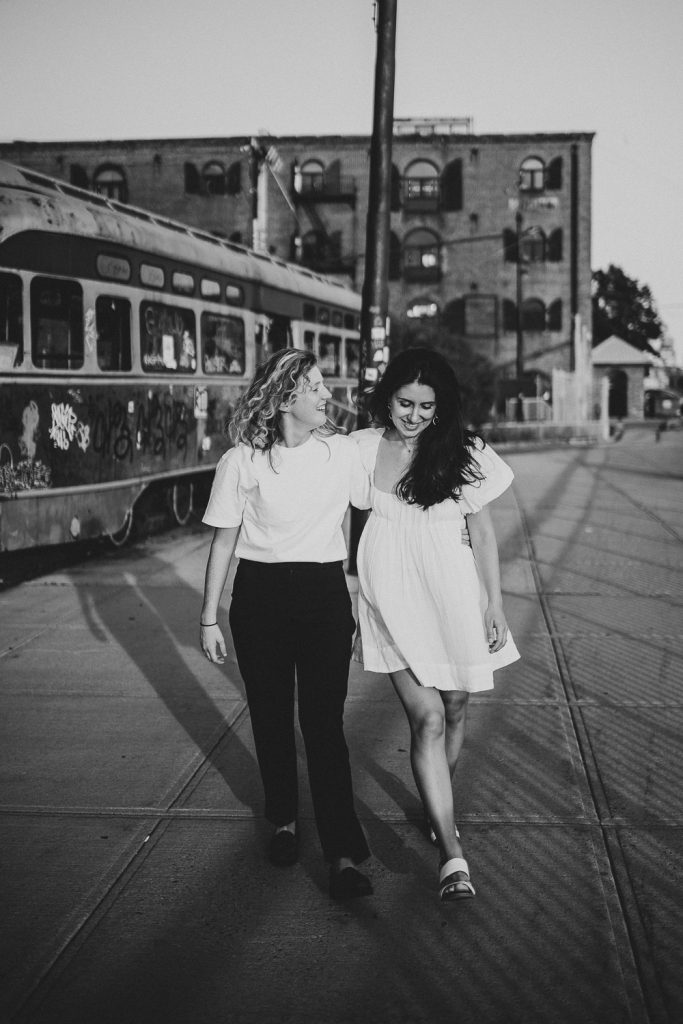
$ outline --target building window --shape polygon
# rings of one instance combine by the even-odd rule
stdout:
[[[308,194],[323,193],[325,182],[324,166],[319,160],[308,160],[300,167],[300,186],[295,190],[304,195]]]
[[[545,261],[546,253],[546,239],[545,234],[540,228],[532,227],[527,229],[523,232],[521,241],[522,259],[525,263],[536,263]]]
[[[430,162],[422,160],[418,160],[409,165],[403,178],[403,191],[404,205],[407,210],[430,212],[437,210],[439,206],[441,188],[438,169]]]
[[[211,161],[205,165],[202,171],[202,177],[205,193],[210,196],[215,195],[225,195],[226,191],[226,181],[225,170],[222,164],[216,161]]]
[[[128,191],[127,184],[124,172],[120,167],[112,165],[102,165],[95,173],[93,179],[93,188],[96,193],[103,195],[110,199],[116,200],[123,203],[128,202]]]
[[[427,229],[419,228],[410,233],[404,241],[403,272],[406,281],[439,281],[441,276],[440,255],[440,240],[435,233]]]
[[[528,298],[522,304],[522,327],[523,331],[531,333],[542,333],[545,329],[545,306],[542,300],[534,298]]]
[[[431,319],[437,317],[439,312],[438,304],[431,297],[420,297],[411,301],[406,310],[406,316],[410,319]]]
[[[97,360],[99,368],[104,371],[116,372],[131,371],[131,305],[128,300],[118,297],[101,295],[96,298]]]
[[[527,192],[543,192],[545,185],[545,167],[544,163],[540,158],[534,157],[529,157],[522,162],[519,173],[519,185],[520,191]]]

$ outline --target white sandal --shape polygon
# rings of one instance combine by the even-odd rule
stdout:
[[[469,878],[469,868],[467,862],[464,858],[452,858],[441,865],[439,873],[439,895],[442,902],[449,902],[454,900],[471,898],[475,896],[475,890]],[[467,880],[454,877],[460,871],[468,876]]]

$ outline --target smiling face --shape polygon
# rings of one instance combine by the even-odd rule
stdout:
[[[286,414],[292,427],[299,431],[303,430],[312,431],[322,426],[326,421],[326,402],[331,397],[331,393],[325,385],[320,369],[315,365],[303,376],[288,402],[287,406],[282,408],[281,412]]]
[[[436,398],[434,390],[429,386],[416,382],[401,386],[392,396],[389,403],[389,412],[395,428],[402,439],[406,441],[414,440],[432,424],[436,411]]]

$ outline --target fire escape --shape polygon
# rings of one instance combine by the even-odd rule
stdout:
[[[308,231],[300,218],[299,234],[294,242],[292,257],[305,266],[319,273],[331,275],[347,275],[354,279],[357,254],[343,252],[343,231],[331,229],[325,217],[324,206],[347,205],[355,215],[357,191],[355,178],[341,174],[339,161],[334,162],[326,169],[307,160],[302,169],[295,163],[293,170],[292,197],[298,211],[304,213],[310,227]],[[355,238],[355,224],[350,237]]]

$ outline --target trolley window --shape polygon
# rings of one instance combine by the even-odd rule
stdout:
[[[153,288],[163,288],[165,283],[165,277],[164,270],[159,266],[141,263],[139,272],[142,285]]]
[[[96,265],[98,274],[104,279],[127,282],[131,279],[131,263],[125,258],[109,254],[101,253],[97,255]]]
[[[315,305],[308,303],[303,303],[303,320],[311,322],[316,322],[316,309]]]
[[[194,295],[195,283],[192,274],[176,271],[172,275],[172,290],[178,294],[189,295]]]
[[[344,328],[347,330],[359,330],[358,317],[351,313],[344,313]]]
[[[204,373],[209,374],[219,374],[242,375],[245,371],[245,331],[243,319],[204,312],[201,317],[201,333]]]
[[[262,322],[257,324],[255,334],[255,346],[256,366],[260,366],[268,360],[273,353],[284,346],[278,343],[278,334],[272,330],[272,321],[269,320],[266,324]]]
[[[97,360],[99,368],[104,371],[131,371],[131,305],[128,300],[118,297],[102,295],[97,297],[96,303],[97,353]]]
[[[226,299],[229,304],[238,305],[243,305],[244,301],[244,291],[242,287],[234,284],[228,284],[225,289]]]
[[[143,370],[147,372],[178,373],[194,372],[196,365],[196,329],[194,313],[190,310],[159,303],[144,301],[140,306],[141,361]]]
[[[36,276],[31,283],[32,360],[35,366],[44,369],[72,370],[82,367],[84,356],[83,333],[83,299],[81,286],[77,282]]]
[[[360,342],[356,339],[345,338],[345,355],[346,377],[357,378],[359,373],[360,347]]]
[[[8,370],[23,363],[23,323],[22,300],[22,281],[18,275],[6,273],[0,273],[0,370]]]
[[[313,331],[305,331],[304,333],[303,340],[304,348],[308,351],[314,352],[315,340],[315,335]]]
[[[331,322],[333,327],[341,328],[343,324],[343,317],[340,311],[333,310]]]
[[[319,351],[318,364],[323,376],[340,376],[340,355],[341,339],[336,336],[328,334],[321,334],[319,340],[318,353]]]
[[[212,279],[202,278],[200,284],[200,289],[202,297],[209,299],[220,299],[221,293],[221,287],[219,282]]]

